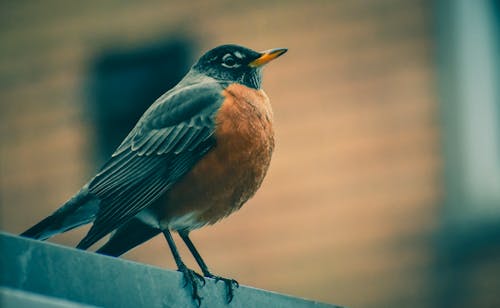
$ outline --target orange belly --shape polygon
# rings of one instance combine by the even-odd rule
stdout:
[[[165,196],[165,206],[159,212],[161,225],[176,230],[192,230],[207,224],[212,224],[241,207],[254,194],[261,184],[269,166],[274,146],[274,134],[272,124],[272,112],[268,97],[262,90],[254,90],[238,84],[232,84],[222,92],[225,98],[216,118],[216,146],[204,156],[196,166],[181,179]]]

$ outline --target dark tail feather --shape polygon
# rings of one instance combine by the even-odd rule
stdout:
[[[108,242],[96,251],[98,253],[117,257],[148,240],[160,233],[161,231],[144,223],[137,218],[133,218],[123,226],[117,229]]]
[[[45,240],[57,234],[62,233],[82,225],[89,223],[94,220],[96,214],[98,209],[98,201],[88,193],[88,189],[85,185],[78,193],[52,214],[21,234],[23,236],[41,240]]]

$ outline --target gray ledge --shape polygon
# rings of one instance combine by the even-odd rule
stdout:
[[[31,306],[36,302],[39,307],[68,307],[72,305],[110,307],[197,307],[191,299],[189,292],[183,286],[182,275],[178,272],[137,263],[117,258],[113,258],[50,243],[32,240],[0,232],[0,247],[1,251],[0,266],[0,293],[4,304],[25,303],[21,306]],[[236,289],[234,299],[228,306],[225,302],[224,287],[222,283],[216,284],[212,279],[207,279],[207,283],[201,289],[202,307],[339,307],[336,306],[244,286]]]

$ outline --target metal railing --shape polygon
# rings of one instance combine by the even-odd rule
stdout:
[[[34,302],[40,307],[83,307],[87,306],[112,307],[196,307],[183,285],[183,280],[180,273],[117,258],[113,258],[50,243],[32,240],[0,232],[0,295],[3,307],[33,306]],[[224,285],[208,279],[201,291],[202,307],[338,307],[336,306],[244,286],[236,289],[234,300],[228,305],[225,301]]]

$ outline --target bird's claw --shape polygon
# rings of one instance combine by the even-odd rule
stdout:
[[[236,280],[228,278],[226,278],[210,274],[205,276],[214,279],[216,283],[220,281],[224,282],[226,291],[226,296],[227,304],[231,302],[234,296],[234,290],[235,288],[239,288],[239,284]]]
[[[184,266],[184,267],[179,268],[179,271],[183,273],[184,280],[184,284],[183,287],[189,286],[191,289],[191,296],[193,300],[197,303],[197,307],[200,307],[202,298],[199,294],[197,280],[199,280],[201,284],[202,288],[204,286],[206,282],[204,277],[196,272]]]

